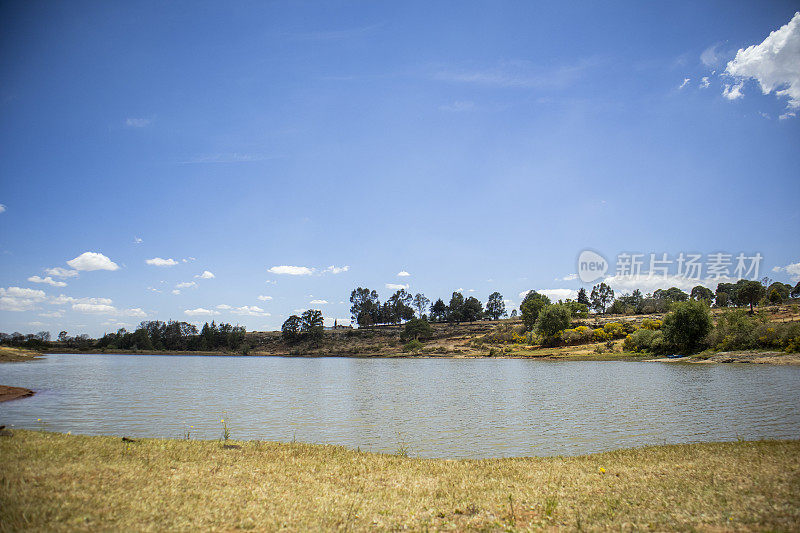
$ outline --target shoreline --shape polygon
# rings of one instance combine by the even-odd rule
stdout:
[[[43,352],[37,355],[148,355],[173,356],[250,357],[321,358],[388,359],[446,359],[511,360],[572,361],[608,361],[707,364],[715,363],[726,364],[734,363],[753,364],[800,365],[800,353],[788,353],[771,350],[746,350],[695,354],[676,358],[671,358],[644,353],[622,352],[596,354],[584,353],[507,354],[490,356],[471,354],[415,354],[409,353],[377,354],[287,353],[261,352],[241,353],[205,351],[201,352],[183,351],[126,351],[122,350],[110,351],[87,350],[85,351],[53,351]],[[19,360],[32,360],[36,357],[26,357]]]
[[[392,455],[355,450],[333,445],[255,441],[201,441],[170,439],[130,439],[15,430],[12,437],[0,437],[0,466],[7,482],[0,486],[0,519],[9,529],[220,530],[418,530],[643,529],[663,531],[710,530],[795,530],[800,522],[800,495],[795,488],[800,472],[800,440],[749,441],[652,446],[573,456],[478,459],[424,459],[409,457],[403,449]]]
[[[0,386],[0,403],[33,396],[36,392],[27,388],[1,385]]]

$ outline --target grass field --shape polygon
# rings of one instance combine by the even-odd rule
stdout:
[[[176,529],[219,530],[255,529],[322,530],[519,530],[561,528],[575,530],[800,530],[800,441],[763,441],[650,447],[574,457],[467,460],[433,460],[361,452],[333,446],[228,441],[228,448],[218,441],[144,440],[128,443],[114,437],[89,437],[16,430],[14,436],[0,438],[0,528],[4,530],[153,530]]]

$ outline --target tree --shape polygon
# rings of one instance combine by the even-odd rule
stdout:
[[[791,285],[780,282],[774,282],[767,287],[766,292],[771,303],[780,304],[789,299],[792,289]],[[777,297],[773,297],[773,292],[777,293]]]
[[[734,297],[736,289],[736,285],[731,283],[719,283],[715,292],[715,302],[717,307],[726,307],[735,301]],[[721,294],[725,294],[725,296],[720,296]]]
[[[282,337],[287,342],[294,342],[300,338],[301,319],[296,315],[292,315],[282,324]]]
[[[512,319],[517,317],[518,315],[517,309],[512,309],[510,316]]]
[[[728,293],[724,292],[717,292],[715,299],[715,306],[721,308],[728,307],[730,303]]]
[[[662,328],[664,341],[680,353],[693,353],[700,348],[703,340],[712,329],[712,321],[708,307],[700,301],[677,302],[668,315],[664,318]]]
[[[380,319],[381,305],[376,291],[359,287],[351,292],[350,301],[352,305],[350,310],[353,320],[360,326],[369,326],[378,323]]]
[[[800,281],[798,281],[798,282],[790,292],[790,296],[793,298],[800,298]]]
[[[757,281],[741,279],[735,285],[735,289],[733,298],[734,302],[737,306],[742,306],[749,305],[750,309],[750,314],[753,314],[753,307],[765,296],[765,289],[763,285]]]
[[[568,309],[570,313],[572,318],[588,318],[588,306],[585,304],[570,300],[568,300],[562,304]]]
[[[464,299],[463,295],[459,292],[453,292],[451,298],[448,308],[448,315],[447,319],[451,322],[459,322],[462,320],[462,316],[464,303]]]
[[[607,307],[614,300],[614,291],[605,283],[601,282],[600,284],[593,287],[590,298],[592,307],[599,313],[604,314]]]
[[[540,310],[536,323],[536,331],[546,338],[553,338],[561,331],[569,327],[571,322],[571,311],[567,305],[560,303],[558,304],[546,305]]]
[[[498,320],[502,317],[508,316],[507,315],[505,304],[503,300],[503,296],[498,292],[493,292],[488,298],[486,306],[486,315],[490,317],[493,320]]]
[[[413,301],[413,305],[416,309],[418,313],[418,317],[422,318],[424,314],[430,303],[430,301],[425,295],[421,293],[417,293],[414,297]]]
[[[659,300],[664,300],[668,302],[677,302],[686,301],[690,298],[685,292],[680,289],[676,287],[672,287],[667,289],[658,289],[653,293],[653,297]]]
[[[520,305],[520,310],[523,322],[527,330],[532,330],[538,317],[540,310],[546,305],[551,303],[550,299],[546,296],[531,290],[526,295]]]
[[[321,311],[312,309],[308,309],[300,316],[300,330],[305,337],[316,340],[322,337],[324,320]]]
[[[57,340],[60,342],[67,342],[69,337],[68,336],[68,332],[66,331],[61,331],[58,335]],[[800,283],[797,285],[800,286]]]
[[[432,328],[428,322],[428,321],[422,318],[413,318],[407,322],[404,327],[404,331],[402,336],[404,341],[413,339],[416,340],[427,338],[431,336],[433,332]]]
[[[403,289],[400,289],[387,300],[388,308],[384,307],[388,315],[384,317],[384,321],[391,323],[399,323],[414,317],[414,312],[410,305],[413,301],[413,297]]]
[[[702,285],[698,285],[691,289],[690,295],[691,299],[700,301],[704,301],[709,305],[713,302],[715,297],[714,292],[710,289]]]
[[[447,306],[440,297],[431,307],[430,313],[430,317],[431,321],[436,322],[442,322],[447,320],[447,316],[448,312]]]
[[[586,289],[582,287],[582,288],[579,289],[577,297],[577,302],[586,305],[587,307],[590,305],[590,301],[587,295]]]
[[[471,296],[466,299],[462,308],[462,320],[468,322],[479,320],[483,317],[483,307],[480,301],[476,298]]]

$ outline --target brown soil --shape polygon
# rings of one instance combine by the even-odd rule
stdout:
[[[15,399],[29,397],[35,394],[34,391],[25,388],[0,385],[0,402],[10,401]]]

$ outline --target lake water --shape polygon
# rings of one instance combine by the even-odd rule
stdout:
[[[0,364],[0,384],[26,387],[38,391],[34,397],[0,403],[0,424],[65,432],[142,437],[183,437],[187,429],[193,438],[212,439],[221,437],[223,417],[233,438],[338,444],[365,450],[393,453],[405,445],[415,457],[470,458],[587,453],[642,445],[766,438],[800,438],[800,367],[755,365],[705,365],[623,362],[563,362],[520,360],[387,359],[106,355],[50,355],[36,362]]]

